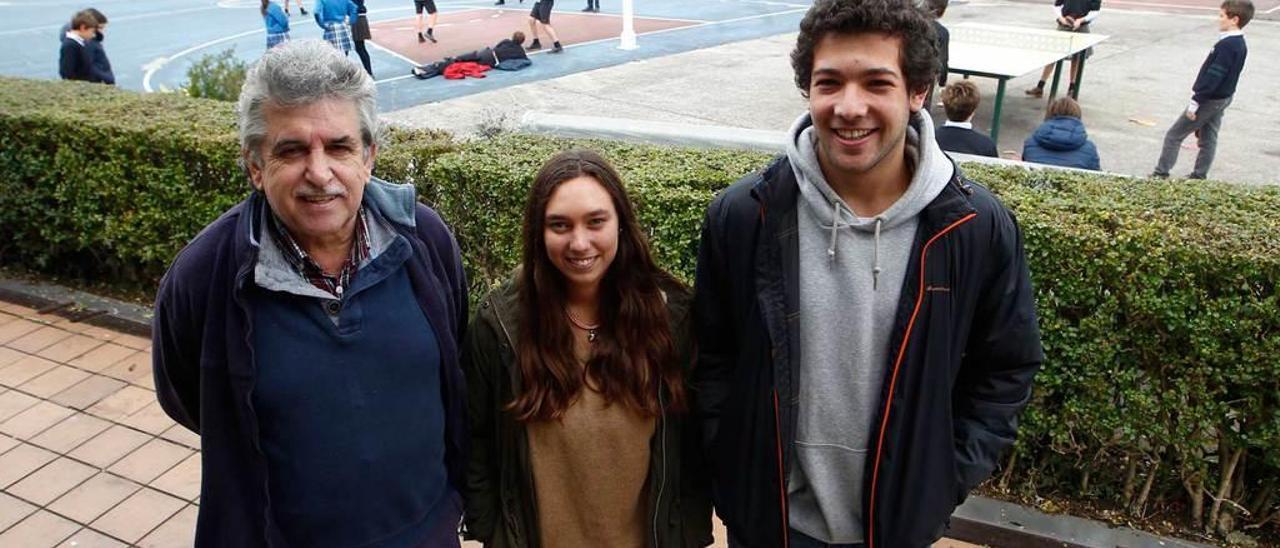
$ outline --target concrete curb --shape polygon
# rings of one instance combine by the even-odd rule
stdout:
[[[1102,522],[1066,515],[1049,514],[1024,506],[979,496],[970,496],[953,514],[946,536],[968,542],[1000,548],[1080,548],[1117,548],[1156,547],[1181,548],[1209,548],[1213,546],[1185,540],[1161,537],[1129,528],[1113,526]]]
[[[40,313],[54,314],[68,319],[72,322],[85,323],[150,338],[153,313],[150,308],[50,284],[0,278],[0,300],[11,302],[36,309]]]

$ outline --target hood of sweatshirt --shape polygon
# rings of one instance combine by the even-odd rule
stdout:
[[[1057,116],[1046,121],[1037,128],[1032,137],[1040,146],[1048,150],[1059,151],[1070,151],[1078,149],[1084,145],[1087,140],[1087,133],[1084,125],[1079,118],[1067,116]]]
[[[912,172],[912,178],[905,193],[887,209],[873,217],[858,217],[844,202],[826,181],[817,157],[816,142],[817,136],[810,114],[804,113],[792,124],[787,145],[787,155],[796,176],[802,202],[823,220],[822,228],[830,231],[828,254],[833,260],[838,252],[838,231],[845,228],[878,234],[882,231],[889,230],[913,218],[941,193],[953,175],[955,167],[937,144],[932,119],[923,110],[913,114],[907,128],[906,143],[906,158],[908,167]]]

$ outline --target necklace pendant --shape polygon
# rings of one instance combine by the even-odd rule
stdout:
[[[593,344],[596,340],[597,336],[597,329],[589,329],[587,333],[588,342]]]

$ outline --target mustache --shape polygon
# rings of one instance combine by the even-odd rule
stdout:
[[[336,197],[345,197],[347,194],[346,189],[340,185],[334,185],[322,188],[304,187],[299,189],[294,192],[295,198],[307,199]]]

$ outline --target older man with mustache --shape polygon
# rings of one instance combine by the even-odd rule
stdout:
[[[380,546],[387,547],[458,546],[465,424],[464,383],[458,363],[458,345],[467,314],[466,284],[455,239],[436,213],[415,200],[413,186],[387,183],[371,176],[379,133],[374,84],[368,75],[323,41],[292,41],[271,50],[250,70],[239,100],[241,155],[254,192],[202,231],[177,257],[161,283],[156,302],[153,354],[158,397],[166,413],[201,436],[203,451],[201,502],[195,540],[196,546]]]

